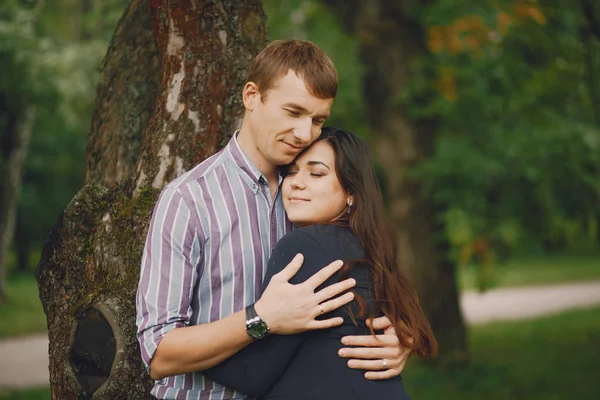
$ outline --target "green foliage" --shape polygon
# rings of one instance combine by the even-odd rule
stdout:
[[[455,261],[479,264],[479,287],[483,289],[493,284],[495,264],[506,259],[518,248],[541,246],[549,250],[568,249],[578,251],[595,248],[599,244],[598,225],[600,221],[600,125],[593,105],[600,92],[600,79],[593,79],[600,70],[600,39],[592,35],[579,4],[560,0],[545,2],[510,0],[495,2],[467,0],[438,0],[426,6],[412,7],[409,13],[422,24],[431,53],[414,64],[414,75],[405,91],[396,97],[415,118],[436,119],[440,122],[433,157],[410,174],[421,182],[425,195],[446,206],[447,213],[441,217],[446,223]],[[330,54],[340,72],[340,88],[330,123],[361,132],[367,132],[359,53],[354,40],[346,37],[331,11],[315,0],[268,1],[264,3],[271,38],[299,37],[314,41]]]
[[[346,33],[339,24],[336,17],[331,11],[318,1],[314,0],[291,0],[282,2],[277,0],[263,0],[263,7],[267,16],[267,26],[270,40],[294,38],[313,41],[328,54],[336,66],[339,77],[339,90],[327,125],[343,127],[351,130],[364,137],[368,137],[368,128],[362,92],[362,80],[363,70],[356,41]]]
[[[9,99],[10,108],[4,108],[0,122],[17,115],[26,104],[36,104],[36,118],[31,141],[30,149],[23,176],[23,184],[18,210],[15,247],[27,253],[32,248],[41,246],[57,218],[83,183],[85,167],[85,149],[92,115],[99,69],[115,26],[126,5],[126,0],[97,1],[93,0],[78,2],[62,0],[28,1],[11,0],[0,5],[0,13],[5,17],[0,24],[0,53],[7,55],[0,64],[0,73],[3,77],[0,86],[0,98]]]
[[[487,218],[488,231],[506,218],[517,217],[525,229],[536,233],[549,244],[561,247],[594,246],[598,240],[596,228],[599,217],[597,202],[600,185],[600,127],[594,123],[591,91],[600,89],[587,87],[587,70],[600,71],[600,59],[592,59],[592,65],[587,65],[579,33],[585,23],[578,6],[562,7],[556,2],[544,8],[533,7],[526,12],[513,9],[518,2],[504,2],[502,9],[489,3],[472,10],[466,0],[461,11],[455,2],[440,0],[423,13],[422,22],[429,30],[432,56],[423,62],[440,73],[440,93],[426,109],[415,109],[414,102],[407,105],[415,112],[441,116],[442,124],[435,157],[417,175],[426,182],[426,188],[432,196],[479,218]],[[435,31],[446,26],[445,34],[471,35],[473,42],[458,49],[450,42],[436,43]],[[510,23],[505,30],[495,21],[505,12]],[[477,36],[480,30],[497,39],[489,42]],[[600,51],[600,43],[595,39],[593,46]],[[455,12],[447,13],[450,2]],[[462,24],[455,23],[461,17]]]
[[[8,302],[0,305],[0,321],[6,321],[0,325],[0,338],[43,332],[47,329],[46,320],[38,293],[37,283],[32,275],[10,276],[7,283],[7,292]]]
[[[600,391],[600,383],[596,378],[598,370],[596,353],[590,350],[600,347],[600,307],[589,310],[569,312],[557,316],[524,322],[498,323],[472,327],[470,331],[470,345],[473,363],[466,367],[455,367],[449,370],[431,369],[411,359],[403,372],[403,382],[412,398],[424,400],[484,399],[489,400],[532,400],[595,399]]]

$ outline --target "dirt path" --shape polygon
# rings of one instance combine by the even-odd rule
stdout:
[[[555,314],[567,310],[590,307],[600,305],[600,281],[595,282],[534,287],[497,289],[481,294],[470,292],[464,293],[461,298],[461,307],[466,320],[470,324],[476,324],[494,321],[530,319],[539,316]],[[48,348],[47,335],[41,334],[25,337],[0,340],[0,392],[12,389],[16,389],[47,386],[49,381],[48,364]]]

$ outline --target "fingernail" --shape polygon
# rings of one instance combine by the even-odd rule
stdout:
[[[348,343],[348,341],[345,337],[341,339],[342,344],[347,345]]]
[[[342,267],[344,263],[342,260],[337,260],[336,263],[337,261],[337,266],[340,267]]]
[[[349,362],[348,360],[348,367],[352,367],[350,368],[356,367],[356,362],[354,360],[350,360]]]
[[[347,351],[344,349],[340,349],[338,353],[341,357],[345,357],[347,355]]]
[[[350,278],[350,283],[353,287],[356,283],[356,280],[354,278]]]

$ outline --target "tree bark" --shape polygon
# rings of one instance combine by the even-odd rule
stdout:
[[[135,300],[142,250],[152,210],[158,194],[165,184],[220,149],[239,125],[242,117],[241,92],[250,60],[266,43],[265,18],[260,1],[158,1],[132,0],[119,23],[102,67],[91,131],[89,135],[85,184],[60,217],[44,247],[36,272],[42,303],[47,316],[50,344],[50,380],[53,399],[148,399],[152,383],[143,366],[135,334]]]
[[[35,105],[27,105],[20,110],[20,115],[9,121],[5,134],[0,145],[0,303],[6,302],[7,298],[6,289],[7,261],[9,249],[13,238],[16,212],[21,185],[23,168],[29,147],[31,134],[35,121]]]
[[[365,70],[363,85],[368,111],[370,130],[373,139],[376,156],[386,175],[386,199],[391,217],[398,230],[400,255],[400,264],[412,278],[418,290],[422,304],[435,332],[440,348],[439,362],[447,363],[468,360],[468,354],[465,324],[459,307],[454,265],[448,257],[449,244],[444,237],[444,227],[441,222],[441,207],[422,195],[419,184],[407,173],[409,168],[417,166],[433,154],[437,121],[416,119],[409,116],[401,100],[407,84],[415,74],[422,73],[413,69],[416,60],[428,53],[424,33],[419,25],[409,17],[408,10],[425,5],[427,1],[388,1],[384,0],[360,1],[323,0],[338,16],[342,24],[357,38]]]

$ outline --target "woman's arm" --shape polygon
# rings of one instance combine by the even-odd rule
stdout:
[[[223,385],[237,390],[247,395],[259,397],[265,394],[283,373],[294,356],[303,339],[302,333],[293,335],[271,335],[253,343],[226,360],[212,368],[202,371],[205,376]],[[273,276],[282,270],[297,253],[303,253],[305,261],[298,273],[292,279],[291,283],[297,284],[305,281],[327,264],[332,261],[324,257],[323,247],[307,234],[301,231],[293,231],[280,240],[276,246],[269,261],[263,286],[263,290]]]

